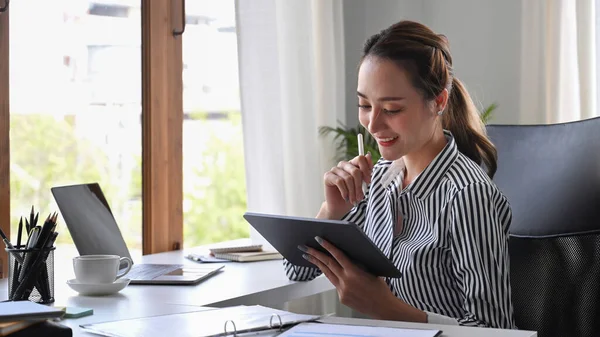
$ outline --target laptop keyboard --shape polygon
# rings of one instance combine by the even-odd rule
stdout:
[[[153,264],[140,264],[138,265],[133,265],[129,273],[125,277],[130,279],[143,280],[151,280],[162,275],[169,273],[184,266],[183,265]]]

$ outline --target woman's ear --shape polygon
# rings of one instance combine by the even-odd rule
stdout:
[[[444,89],[435,99],[435,111],[436,109],[438,115],[441,115],[447,106],[449,94],[447,89]]]

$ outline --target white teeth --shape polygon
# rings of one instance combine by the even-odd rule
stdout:
[[[397,138],[398,137],[393,137],[389,138],[380,138],[379,140],[382,142],[388,142],[393,140]]]

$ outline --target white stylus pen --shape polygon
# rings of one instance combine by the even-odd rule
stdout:
[[[359,155],[364,156],[364,152],[363,135],[360,133],[359,132],[357,136],[358,138],[358,147]],[[368,188],[366,183],[363,179],[362,184],[362,188],[363,194],[367,195],[366,194],[368,190]]]

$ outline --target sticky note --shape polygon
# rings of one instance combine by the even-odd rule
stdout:
[[[93,309],[89,308],[69,307],[67,307],[66,310],[65,314],[62,318],[77,318],[86,316],[94,314],[93,313]]]

